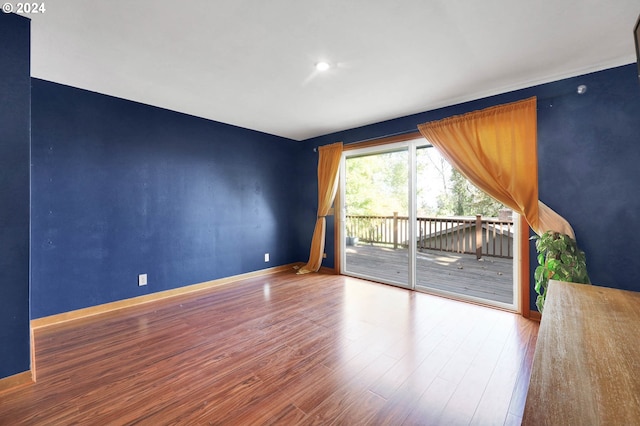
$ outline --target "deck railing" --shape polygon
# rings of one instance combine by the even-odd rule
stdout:
[[[456,217],[452,218],[438,217],[417,217],[417,250],[434,250],[450,252],[473,254],[479,259],[483,256],[489,256],[507,258],[513,258],[513,219],[482,218],[480,214],[475,217]],[[393,246],[395,248],[408,247],[409,237],[409,218],[396,213],[392,216],[374,216],[346,215],[346,226],[348,237],[355,237],[362,243]]]

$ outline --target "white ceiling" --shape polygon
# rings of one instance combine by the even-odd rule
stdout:
[[[632,30],[640,11],[639,0],[288,0],[113,0],[107,1],[59,0],[45,2],[46,13],[28,15],[32,20],[32,76],[298,140],[394,118],[583,73],[635,62]],[[314,64],[323,59],[335,66],[322,74],[314,71]]]

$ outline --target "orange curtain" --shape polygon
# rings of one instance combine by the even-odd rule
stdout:
[[[318,174],[318,207],[317,218],[312,239],[309,259],[308,263],[300,268],[297,273],[302,274],[319,271],[321,265],[324,251],[326,227],[326,217],[329,212],[334,200],[338,186],[338,173],[342,154],[343,146],[342,142],[319,147]]]
[[[536,233],[541,234],[551,229],[575,237],[570,225],[562,217],[538,200],[537,143],[537,128],[536,97],[525,100],[494,107],[419,125],[418,129],[425,138],[440,150],[443,156],[471,182],[485,192],[523,216]]]

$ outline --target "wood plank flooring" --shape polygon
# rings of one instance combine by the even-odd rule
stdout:
[[[478,261],[475,255],[425,250],[416,254],[417,285],[430,289],[492,301],[513,304],[513,260],[486,256]],[[346,254],[347,265],[346,272],[361,276],[374,276],[384,282],[395,283],[406,286],[408,282],[408,249],[396,249],[360,244],[347,247]]]
[[[295,275],[293,271],[241,281],[202,292],[35,330],[38,383],[0,394],[0,425],[111,425],[214,424],[345,425],[520,424],[539,324],[510,313],[348,277],[322,274]]]

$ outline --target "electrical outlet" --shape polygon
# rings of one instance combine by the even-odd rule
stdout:
[[[146,286],[147,284],[147,274],[139,274],[138,279],[138,285],[141,286]]]
[[[265,262],[269,262],[270,258],[269,253],[265,253],[264,256],[264,260]]]
[[[325,253],[323,253],[323,258],[327,259],[325,258],[327,258],[327,254]]]

